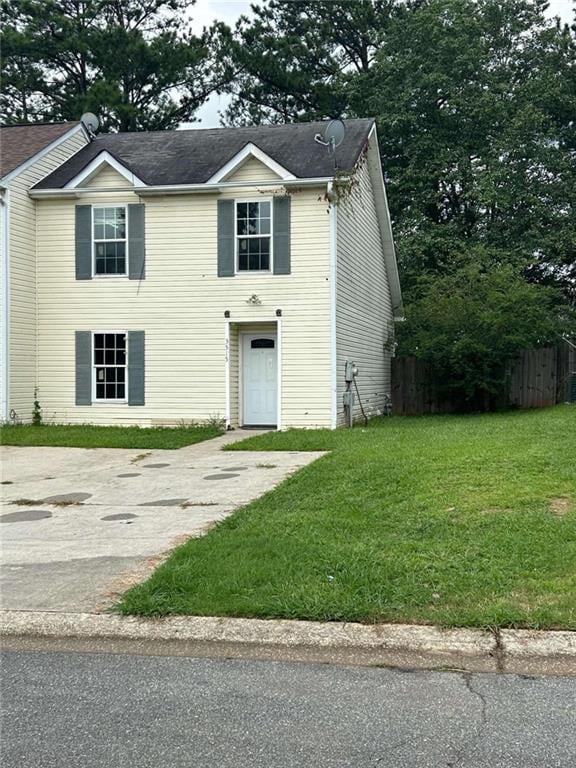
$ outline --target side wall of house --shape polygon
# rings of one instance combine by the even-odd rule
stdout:
[[[7,232],[8,194],[5,190],[0,201],[0,422],[6,418],[8,409],[7,398],[5,370],[8,350],[7,328],[5,328],[5,314],[6,310],[5,303],[7,301],[6,268],[6,254],[5,237]]]
[[[387,347],[393,337],[393,316],[390,293],[379,226],[374,202],[373,183],[366,158],[358,169],[358,183],[337,205],[336,241],[337,245],[336,315],[337,379],[337,422],[344,425],[345,417],[343,401],[345,388],[345,361],[355,361],[359,371],[356,381],[364,410],[369,417],[381,413],[385,402],[385,396],[390,394],[391,382],[391,353]],[[362,414],[358,397],[355,392],[354,420],[360,419]]]
[[[330,219],[318,189],[305,189],[291,195],[291,274],[243,273],[230,277],[217,277],[217,201],[224,198],[261,200],[283,192],[283,187],[268,182],[257,188],[231,188],[221,193],[137,197],[133,192],[95,192],[77,199],[43,200],[38,202],[38,244],[39,377],[42,405],[47,418],[70,422],[158,424],[225,416],[226,390],[226,311],[231,325],[232,365],[237,358],[237,323],[277,323],[277,309],[282,312],[282,427],[331,426],[331,382]],[[140,281],[117,278],[75,280],[74,229],[75,204],[123,204],[141,202],[145,204],[146,278]],[[75,407],[75,365],[74,332],[78,330],[145,331],[145,406],[132,406],[110,402]],[[231,371],[230,384],[231,416],[237,420],[238,376]],[[268,168],[261,169],[261,178],[268,179]]]
[[[47,175],[88,142],[83,131],[78,131],[20,173],[10,183],[10,230],[9,234],[10,284],[9,405],[23,421],[29,421],[31,417],[36,381],[37,349],[36,272],[36,204],[27,193],[32,186]]]

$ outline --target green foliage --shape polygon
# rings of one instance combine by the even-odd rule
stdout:
[[[31,425],[0,425],[0,443],[7,445],[30,446],[48,446],[90,448],[176,449],[218,436],[223,430],[215,424],[189,425],[178,427],[141,428],[137,426],[123,427],[112,427],[81,424],[77,425],[65,424],[43,424],[42,429],[36,429],[35,422]]]
[[[576,313],[567,306],[556,288],[529,283],[509,265],[482,267],[484,254],[478,249],[466,258],[464,265],[443,276],[426,276],[422,278],[409,303],[407,322],[399,327],[399,354],[411,354],[430,363],[436,387],[462,409],[483,409],[496,404],[505,404],[511,364],[523,349],[558,344],[563,333],[576,329]]]
[[[34,391],[34,397],[32,417],[32,424],[36,426],[41,426],[43,422],[43,418],[42,409],[38,397],[37,388]]]
[[[279,122],[333,116],[376,117],[404,290],[409,290],[423,273],[444,274],[454,268],[453,260],[479,243],[498,253],[498,260],[523,268],[527,279],[559,285],[576,301],[576,129],[575,28],[563,27],[545,16],[546,3],[541,0],[339,0],[273,1],[256,6],[254,19],[241,21],[227,49],[239,70],[227,122]]]
[[[331,0],[271,0],[267,3],[253,4],[253,18],[242,18],[237,25],[234,36],[221,53],[231,59],[237,73],[232,85],[233,101],[226,114],[227,122],[234,124],[244,124],[318,119],[346,112],[349,102],[342,73],[349,70],[355,73],[363,73],[368,71],[388,24],[390,15],[400,6],[395,0],[357,0],[344,2]]]
[[[2,38],[4,74],[1,100],[3,113],[9,122],[32,122],[40,120],[76,120],[85,111],[94,111],[102,121],[103,130],[156,130],[176,127],[182,120],[191,120],[195,111],[211,93],[226,81],[228,74],[215,60],[211,42],[219,27],[195,37],[190,30],[190,21],[186,16],[196,0],[37,0],[2,0],[3,29]]]

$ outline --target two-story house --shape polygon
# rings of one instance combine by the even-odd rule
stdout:
[[[45,418],[59,422],[158,425],[220,417],[230,426],[335,427],[344,422],[345,362],[356,362],[358,394],[368,416],[381,412],[389,390],[394,318],[402,314],[401,295],[374,121],[367,119],[345,121],[345,138],[334,156],[314,138],[325,127],[323,123],[99,135],[29,189],[36,216],[36,376],[31,375]],[[28,417],[33,403],[18,404],[19,416]]]

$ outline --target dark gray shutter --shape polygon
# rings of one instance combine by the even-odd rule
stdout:
[[[275,197],[273,203],[273,268],[274,274],[290,274],[291,270],[290,237],[291,209],[291,200],[290,196],[283,196],[281,197]]]
[[[128,271],[130,280],[140,280],[145,278],[145,206],[142,204],[130,204],[128,207],[128,249],[129,267]]]
[[[141,406],[145,405],[145,335],[144,331],[130,331],[128,334],[128,404],[131,406]]]
[[[92,211],[90,205],[76,205],[75,210],[75,268],[77,280],[84,280],[92,278]]]
[[[92,335],[90,331],[75,331],[75,402],[77,406],[92,405]]]
[[[218,277],[230,276],[234,276],[235,268],[235,257],[234,208],[235,202],[232,200],[218,200],[217,208],[218,212]]]

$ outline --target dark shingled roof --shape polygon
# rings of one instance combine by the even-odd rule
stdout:
[[[171,185],[204,183],[249,143],[255,145],[298,178],[328,177],[334,175],[334,163],[326,148],[314,141],[314,136],[325,128],[326,122],[313,122],[282,125],[153,132],[138,132],[100,135],[51,174],[36,185],[35,189],[62,188],[104,149],[148,185]],[[370,119],[345,120],[346,134],[343,142],[337,151],[338,167],[344,169],[353,167],[365,144],[374,121]]]
[[[66,122],[62,123],[52,123],[20,124],[0,127],[0,179],[11,172],[78,124],[74,122]]]

